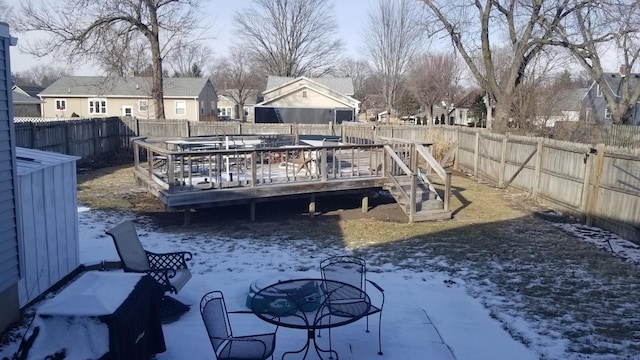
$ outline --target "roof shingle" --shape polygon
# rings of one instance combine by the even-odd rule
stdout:
[[[89,76],[72,76],[61,78],[40,93],[41,96],[89,96],[120,97],[150,97],[151,81],[151,77],[111,77]],[[164,97],[197,97],[205,86],[208,80],[205,78],[164,78]]]

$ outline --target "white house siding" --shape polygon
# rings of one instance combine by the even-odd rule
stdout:
[[[14,136],[11,92],[11,85],[10,51],[11,39],[8,25],[0,22],[0,310],[0,332],[4,332],[9,325],[18,320],[20,315],[18,297],[17,285],[19,277],[18,248],[18,238],[15,181],[16,177]]]
[[[42,118],[70,118],[74,113],[80,117],[105,117],[124,116],[126,107],[131,109],[131,116],[143,119],[156,119],[154,104],[147,90],[142,86],[126,93],[115,94],[109,95],[109,89],[94,89],[90,91],[105,91],[106,95],[90,96],[83,93],[72,87],[61,89],[62,85],[54,84],[43,91],[41,97],[43,101],[42,108]],[[171,92],[165,89],[164,106],[166,119],[185,119],[193,121],[197,121],[206,116],[215,115],[217,98],[215,91],[210,82],[206,81],[201,90],[187,89],[182,89],[187,96],[175,89]],[[93,98],[106,99],[106,113],[90,113],[89,100]],[[93,81],[93,85],[99,85],[102,78],[83,79],[84,82]],[[63,111],[56,108],[59,100],[65,102],[66,106]],[[183,105],[181,113],[176,113],[176,105],[178,101]],[[147,108],[141,107],[141,101],[146,101]],[[200,81],[197,85],[191,86],[201,86]]]
[[[55,98],[45,98],[43,105],[43,117],[48,118],[69,118],[74,113],[81,117],[103,117],[124,116],[124,108],[129,106],[132,110],[132,116],[142,119],[151,119],[155,118],[155,108],[153,107],[151,99],[131,98],[122,98],[106,97],[107,113],[89,113],[89,98],[57,97]],[[165,98],[164,102],[165,108],[165,117],[171,119],[187,119],[195,121],[199,119],[199,102],[193,98]],[[175,101],[185,101],[185,114],[181,115],[175,114]],[[56,109],[56,99],[61,99],[65,100],[67,107],[63,112]],[[146,100],[148,105],[146,110],[140,108],[140,100]]]
[[[330,98],[325,94],[318,92],[313,89],[305,88],[301,88],[296,91],[272,101],[266,101],[264,106],[281,107],[298,107],[303,108],[307,107],[312,108],[341,108],[349,106],[335,99]]]

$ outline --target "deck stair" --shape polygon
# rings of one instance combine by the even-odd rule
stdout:
[[[416,183],[416,204],[414,217],[413,221],[417,222],[438,220],[451,219],[451,211],[445,210],[443,200],[426,176],[418,176]],[[409,216],[410,210],[410,204],[408,199],[402,195],[396,184],[392,182],[388,182],[382,187],[391,194],[404,212]],[[395,177],[405,193],[409,193],[411,188],[411,179],[409,176]]]

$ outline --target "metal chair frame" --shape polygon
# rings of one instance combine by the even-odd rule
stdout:
[[[380,306],[375,306],[372,304],[366,318],[366,332],[369,332],[369,316],[379,313],[378,326],[378,337],[379,347],[378,355],[383,355],[381,344],[381,336],[382,312],[385,300],[383,288],[376,283],[366,278],[366,261],[361,258],[353,256],[335,256],[321,261],[320,266],[321,274],[323,279],[332,280],[337,280],[358,287],[367,293],[367,284],[369,284],[379,291],[382,297]],[[329,342],[331,347],[331,329],[329,329]],[[332,271],[332,269],[345,270],[349,271],[348,273],[345,271]],[[350,279],[345,278],[347,275],[351,275]],[[352,275],[359,274],[356,276]]]
[[[277,326],[273,333],[269,333],[243,336],[234,336],[229,318],[229,314],[254,314],[250,311],[228,311],[221,291],[212,291],[205,294],[202,298],[200,304],[200,312],[212,346],[218,360],[264,360],[269,358],[273,359],[273,353],[275,349]]]

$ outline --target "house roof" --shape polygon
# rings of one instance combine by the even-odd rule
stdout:
[[[131,97],[150,97],[151,77],[111,77],[89,76],[70,76],[61,78],[38,94],[42,97],[62,96],[69,97],[78,96]],[[193,78],[180,77],[176,78],[164,78],[164,97],[198,97],[201,92],[209,80],[205,78]]]
[[[560,105],[561,111],[581,111],[582,101],[589,88],[577,88],[575,89],[567,89],[563,91],[559,94],[560,100]]]
[[[604,73],[603,78],[614,94],[620,94],[620,90],[623,77],[620,73]],[[640,83],[640,74],[636,73],[631,73],[626,75],[626,77],[631,88],[637,87]]]
[[[236,103],[233,99],[238,97],[238,90],[236,89],[229,89],[225,90],[219,91],[218,95],[219,97],[223,97],[229,101]],[[247,97],[245,101],[245,106],[255,105],[257,102],[257,91],[251,91]]]
[[[38,86],[30,86],[18,85],[14,85],[13,88],[14,93],[16,92],[24,94],[33,97],[37,97],[39,93],[43,90],[44,90],[44,87]]]
[[[354,95],[354,88],[352,79],[348,77],[340,78],[327,77],[315,78],[300,77],[296,78],[291,77],[269,76],[267,81],[266,92],[268,92],[298,80],[303,79],[309,80],[315,82],[343,95],[351,96]]]
[[[473,89],[468,92],[460,99],[455,103],[455,107],[458,108],[470,108],[471,106],[476,100],[478,96],[484,96],[486,92],[482,89]]]
[[[12,99],[13,104],[24,105],[28,105],[32,104],[34,105],[41,104],[42,102],[39,98],[30,96],[22,93],[15,90],[13,90],[12,93],[13,101]]]

